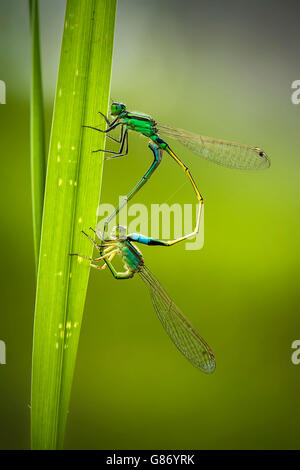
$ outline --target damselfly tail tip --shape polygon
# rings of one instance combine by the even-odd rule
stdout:
[[[260,168],[265,169],[269,168],[271,166],[271,162],[269,157],[268,156],[262,149],[258,147],[254,147],[254,151],[257,153],[261,160],[260,164]]]

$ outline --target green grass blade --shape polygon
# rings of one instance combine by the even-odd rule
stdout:
[[[92,245],[80,231],[95,225],[102,175],[103,153],[92,154],[91,150],[105,147],[104,134],[81,128],[82,124],[94,123],[99,109],[106,114],[108,107],[116,4],[116,0],[68,0],[67,4],[50,144],[46,186],[36,300],[32,376],[31,419],[32,449],[53,449],[62,448],[82,317],[90,268],[88,262],[76,257],[70,257],[69,253],[81,253],[92,256]]]
[[[41,231],[44,194],[45,178],[45,143],[44,120],[43,92],[42,87],[40,52],[39,25],[38,0],[29,0],[30,10],[32,60],[31,97],[30,115],[31,163],[31,176],[32,198],[33,226],[34,249],[36,270],[37,272]]]

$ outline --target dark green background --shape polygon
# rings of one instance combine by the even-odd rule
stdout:
[[[66,436],[66,448],[133,449],[299,448],[299,401],[300,367],[291,363],[291,343],[300,336],[299,299],[299,147],[298,143],[300,106],[292,105],[291,82],[299,78],[299,7],[296,1],[171,1],[121,0],[118,7],[111,98],[125,101],[131,109],[149,113],[162,122],[204,134],[261,146],[273,160],[269,171],[250,173],[228,170],[203,161],[175,143],[173,148],[189,165],[205,199],[205,245],[201,251],[186,251],[181,244],[172,248],[144,247],[144,259],[170,294],[213,348],[218,362],[215,375],[206,376],[195,369],[175,350],[156,318],[146,288],[139,279],[118,283],[106,272],[91,272]],[[7,105],[0,105],[1,153],[1,305],[0,338],[7,343],[7,365],[0,366],[0,448],[29,448],[30,377],[34,297],[34,267],[30,195],[29,122],[30,41],[26,1],[11,0],[0,4],[0,78],[7,84]],[[47,124],[49,133],[64,13],[64,1],[42,0],[41,7],[42,52]],[[131,134],[129,157],[105,163],[102,202],[116,204],[119,195],[127,193],[151,162],[147,141]],[[188,185],[182,186],[183,176],[170,159],[165,158],[159,171],[134,201],[139,203],[192,202],[193,195]]]

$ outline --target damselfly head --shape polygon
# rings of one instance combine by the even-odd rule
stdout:
[[[127,238],[127,228],[124,226],[119,225],[114,227],[111,233],[111,237],[112,239],[123,240]]]
[[[117,102],[113,102],[111,105],[111,115],[116,116],[120,114],[125,111],[126,111],[126,105],[122,103]]]

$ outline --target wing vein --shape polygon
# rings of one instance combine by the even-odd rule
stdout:
[[[170,298],[159,282],[146,266],[140,266],[139,273],[143,281],[147,284],[155,311],[169,337],[182,354],[196,367],[206,373],[212,373],[215,369],[215,358],[209,346],[185,317],[179,309]]]
[[[158,132],[166,135],[166,136],[176,140],[185,146],[194,153],[199,155],[203,158],[213,162],[217,164],[231,168],[251,170],[267,169],[270,165],[270,158],[259,148],[215,138],[207,137],[196,134],[180,129],[176,129],[160,124],[158,126]]]

